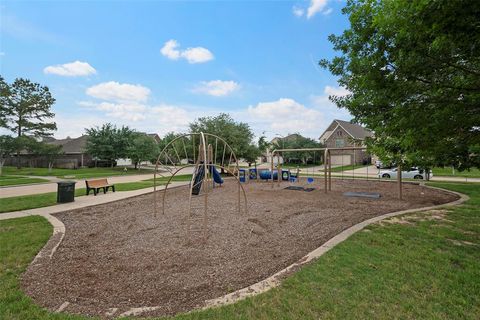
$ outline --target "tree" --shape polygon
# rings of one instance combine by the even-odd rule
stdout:
[[[158,156],[159,151],[157,142],[151,137],[145,134],[141,133],[137,133],[133,138],[133,140],[129,147],[128,146],[127,154],[134,164],[136,169],[139,164],[143,161],[150,160]]]
[[[251,129],[247,123],[239,122],[235,122],[229,114],[222,113],[214,117],[203,117],[190,124],[190,130],[192,133],[201,132],[214,134],[224,139],[228,143],[235,153],[238,158],[247,158],[251,159],[253,140],[254,135]],[[223,153],[222,149],[217,154],[217,161],[221,161]]]
[[[271,148],[271,143],[269,142],[264,134],[266,133],[264,131],[262,135],[262,136],[259,137],[258,142],[258,148],[261,153],[263,153],[267,151],[267,150]]]
[[[55,122],[49,122],[55,115],[51,112],[51,108],[55,101],[48,88],[37,83],[34,83],[27,79],[18,78],[10,85],[0,76],[0,112],[0,126],[5,128],[15,133],[18,138],[24,135],[28,135],[36,137],[43,137],[52,135],[54,130],[56,130],[56,126]],[[17,144],[17,158],[18,157],[23,146]]]
[[[8,135],[1,135],[0,138],[0,175],[2,175],[2,170],[5,162],[8,157],[15,153],[16,149],[16,143],[14,138]]]
[[[43,142],[39,142],[38,147],[38,149],[37,153],[42,156],[47,160],[48,164],[48,172],[51,172],[56,159],[63,153],[61,145],[56,145]]]
[[[349,110],[356,122],[364,124],[375,133],[375,137],[368,141],[369,146],[373,146],[375,152],[400,164],[420,163],[426,167],[434,165],[452,165],[460,169],[480,166],[480,40],[478,29],[478,18],[480,14],[480,1],[410,1],[406,0],[390,1],[364,0],[358,1],[349,0],[342,13],[349,15],[350,27],[339,36],[331,35],[329,39],[340,55],[330,60],[323,60],[319,63],[340,78],[338,82],[352,93],[344,97],[330,97],[338,106]]]
[[[297,133],[293,135],[288,135],[287,138],[281,138],[282,143],[282,148],[289,149],[315,148],[321,148],[323,145],[310,138],[304,137]],[[316,163],[320,161],[321,157],[321,151],[296,151],[294,152],[283,152],[284,161],[287,163],[300,162],[305,164],[311,161]]]
[[[258,147],[252,144],[250,144],[247,149],[243,157],[250,167],[252,164],[252,163],[256,161],[257,159],[262,153]]]
[[[115,160],[128,157],[128,151],[133,140],[133,138],[136,133],[135,131],[126,126],[119,128],[110,123],[102,124],[102,127],[95,127],[86,129],[87,136],[88,135],[86,147],[86,151],[97,159],[110,161],[111,168],[115,165]]]

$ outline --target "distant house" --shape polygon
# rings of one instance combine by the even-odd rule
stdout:
[[[92,157],[86,153],[85,148],[86,147],[87,135],[76,138],[56,139],[52,137],[43,138],[46,143],[62,146],[61,153],[55,160],[54,167],[59,168],[76,168],[91,165],[92,161]],[[29,154],[28,152],[22,151],[19,156],[18,160],[16,156],[11,157],[6,161],[6,165],[17,165],[20,163],[21,166],[41,167],[48,167],[48,160],[44,157],[40,155]]]
[[[83,135],[77,138],[72,138],[68,137],[64,139],[56,139],[52,137],[44,138],[44,142],[51,144],[62,146],[61,153],[56,159],[54,163],[54,167],[59,168],[67,168],[71,169],[90,166],[95,166],[95,159],[86,152],[86,148],[88,136],[87,135]],[[20,155],[20,166],[43,167],[48,167],[48,161],[40,155],[33,155],[23,151]],[[16,156],[7,159],[5,165],[10,165],[14,166],[18,164]],[[117,164],[120,165],[130,165],[132,161],[123,159],[118,159]],[[158,143],[162,140],[157,134],[146,134],[151,137]],[[102,164],[96,163],[100,166]]]
[[[284,137],[276,137],[271,140],[271,143],[274,144],[279,147],[282,148],[282,142],[289,142],[297,139],[302,137],[300,134],[296,133],[292,134],[290,134]]]
[[[345,121],[336,119],[329,125],[325,131],[319,138],[320,142],[328,148],[359,147],[365,146],[365,138],[373,136],[373,133],[369,130],[357,124],[355,124]],[[337,151],[331,150],[331,157],[332,165],[343,165],[360,164],[372,161],[367,153],[361,150]]]
[[[77,168],[87,166],[91,166],[93,161],[92,157],[86,153],[86,145],[88,137],[87,135],[83,135],[77,138],[73,138],[67,137],[66,139],[62,139],[48,138],[45,142],[56,145],[61,145],[63,154],[58,157],[55,162],[55,167],[60,168]],[[42,165],[35,165],[38,166],[44,166]]]

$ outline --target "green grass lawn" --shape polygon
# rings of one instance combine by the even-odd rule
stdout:
[[[48,193],[38,194],[3,198],[0,198],[0,213],[44,207],[54,205],[56,204],[57,194],[56,192],[52,192]],[[154,186],[153,179],[144,180],[142,181],[115,184],[116,192],[129,191],[152,187]],[[179,175],[174,177],[172,181],[190,181],[191,175]],[[75,197],[84,196],[86,195],[86,188],[75,188]],[[157,185],[166,184],[167,178],[157,178]],[[93,195],[92,191],[89,195]]]
[[[474,168],[467,170],[461,172],[457,170],[453,171],[451,167],[447,167],[443,168],[436,167],[432,169],[434,177],[435,176],[442,176],[461,177],[480,178],[480,169]]]
[[[480,188],[474,184],[431,183],[431,184],[468,194],[472,198],[465,205],[447,209],[444,219],[421,219],[429,214],[417,213],[404,215],[406,223],[382,223],[367,227],[285,280],[281,286],[266,293],[225,307],[179,315],[176,319],[480,319]],[[51,234],[53,228],[42,218],[34,216],[12,220],[0,221],[0,319],[88,319],[81,317],[50,313],[38,307],[21,292],[18,278]]]
[[[137,170],[130,168],[125,173],[123,167],[107,168],[90,168],[68,169],[63,169],[53,168],[50,173],[47,168],[34,168],[26,167],[19,169],[9,166],[7,167],[3,167],[3,174],[8,175],[17,175],[40,176],[54,176],[60,178],[72,178],[79,179],[101,177],[105,177],[123,175],[143,174],[148,173],[153,174],[153,170],[143,169]]]
[[[14,176],[0,175],[0,186],[10,186],[27,184],[38,183],[48,183],[49,181],[50,180],[38,178],[32,178],[20,176]]]
[[[334,172],[339,172],[344,171],[357,169],[369,166],[370,165],[354,165],[356,166],[351,165],[348,165],[344,166],[332,167],[331,171]]]

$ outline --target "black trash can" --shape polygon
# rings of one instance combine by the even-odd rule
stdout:
[[[72,202],[74,201],[75,191],[75,186],[76,182],[74,181],[64,181],[60,182],[57,182],[58,187],[57,190],[57,203],[65,203]]]

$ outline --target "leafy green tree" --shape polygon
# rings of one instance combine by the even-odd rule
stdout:
[[[203,117],[190,124],[190,130],[192,133],[201,132],[214,134],[224,139],[228,143],[235,153],[238,158],[252,159],[253,141],[254,134],[247,123],[237,122],[229,115],[224,113],[222,113],[214,117]],[[221,157],[223,156],[223,150],[219,150],[217,153],[217,161],[221,161]],[[215,143],[211,141],[208,143]]]
[[[478,29],[478,18],[480,14],[480,1],[436,1],[432,0],[416,1],[401,0],[393,1],[361,0],[357,1],[349,0],[342,12],[349,16],[350,27],[340,35],[328,37],[340,54],[332,59],[320,61],[320,65],[330,70],[332,74],[339,77],[339,83],[351,92],[347,97],[330,97],[340,107],[348,109],[357,122],[364,124],[375,133],[375,137],[368,141],[374,152],[399,164],[421,163],[425,167],[436,165],[450,165],[462,169],[480,165],[480,58],[480,33]]]
[[[86,147],[86,151],[96,159],[105,160],[109,161],[112,167],[114,166],[115,160],[128,157],[128,150],[129,150],[136,132],[125,125],[119,128],[109,122],[99,127],[95,127],[86,129],[87,136],[88,135]]]
[[[243,157],[250,167],[253,164],[262,153],[258,147],[252,144],[250,144],[247,149]]]
[[[48,172],[51,172],[56,159],[62,154],[63,154],[62,147],[63,146],[51,144],[43,142],[40,142],[38,146],[38,154],[46,159],[48,163]]]
[[[0,175],[2,175],[2,170],[6,159],[14,154],[17,148],[15,139],[11,136],[7,135],[1,135],[0,138]]]
[[[10,85],[0,76],[0,104],[1,108],[0,125],[16,134],[17,137],[28,135],[36,137],[43,137],[52,135],[56,128],[55,122],[49,122],[55,116],[51,109],[55,101],[48,88],[37,83],[34,83],[27,79],[18,78]],[[20,150],[24,147],[17,143],[17,156],[19,160]]]
[[[321,148],[323,145],[310,138],[304,137],[297,133],[297,134],[287,136],[286,138],[281,138],[281,143],[282,148],[289,149],[317,148]],[[283,155],[285,163],[300,162],[304,164],[311,162],[317,164],[320,162],[322,155],[321,151],[296,151],[294,152],[284,152]]]
[[[262,136],[260,136],[257,143],[260,153],[264,153],[269,149],[272,147],[270,142],[269,142],[263,132]]]
[[[156,141],[151,137],[142,133],[138,133],[134,135],[132,142],[128,148],[127,152],[128,158],[130,158],[134,164],[136,169],[142,161],[147,161],[153,159],[158,155],[159,151],[159,147]]]

